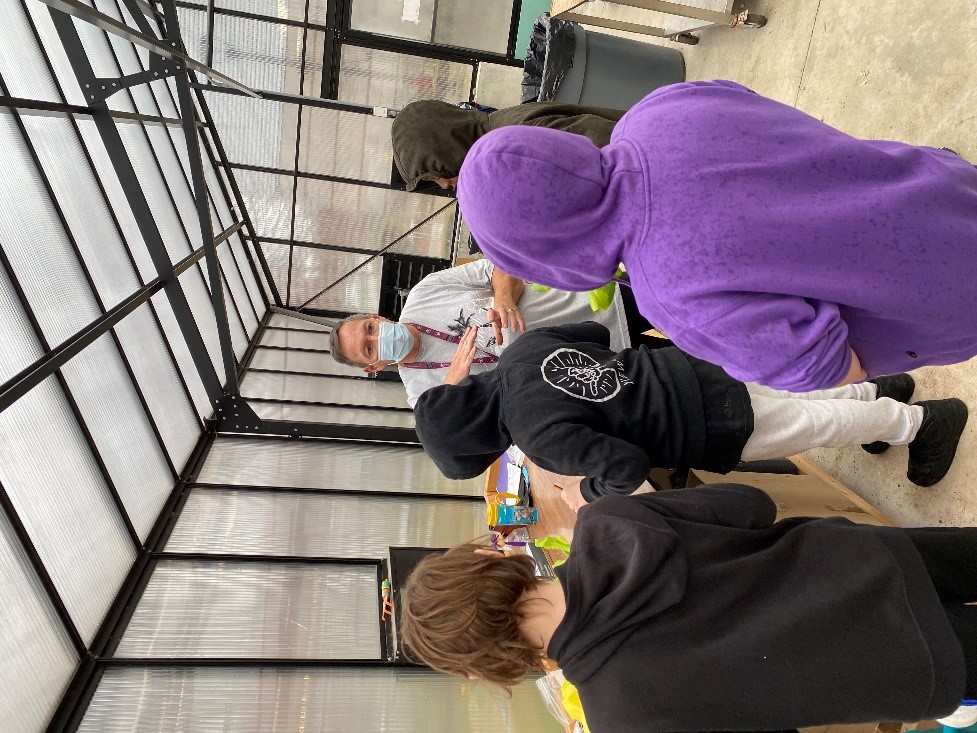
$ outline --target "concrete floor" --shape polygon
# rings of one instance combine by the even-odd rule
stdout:
[[[977,5],[971,0],[872,0],[864,4],[845,0],[753,0],[747,6],[769,18],[764,29],[711,28],[697,32],[701,43],[691,47],[635,34],[595,30],[679,48],[686,58],[688,80],[726,78],[745,84],[762,94],[799,108],[852,135],[953,148],[967,159],[977,162]],[[916,371],[916,400],[958,396],[968,404],[973,416],[962,438],[954,466],[942,482],[926,490],[914,486],[905,478],[907,447],[893,447],[884,456],[871,456],[858,448],[813,450],[808,457],[902,525],[977,525],[977,359],[957,366],[924,368]],[[497,106],[518,104],[521,70],[498,67],[482,72],[478,88],[478,101]],[[656,13],[595,0],[580,10],[589,14],[657,26]]]

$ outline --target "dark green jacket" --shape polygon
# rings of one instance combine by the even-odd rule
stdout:
[[[438,177],[451,178],[458,175],[464,156],[477,139],[491,130],[512,125],[542,126],[587,136],[599,148],[609,143],[612,130],[625,111],[546,102],[529,103],[488,113],[476,110],[465,110],[450,104],[434,100],[421,100],[407,105],[395,118],[392,127],[392,142],[394,161],[409,190],[414,190],[420,182]]]

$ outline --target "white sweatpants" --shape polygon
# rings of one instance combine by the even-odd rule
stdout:
[[[840,447],[883,441],[894,445],[907,444],[915,438],[923,418],[923,408],[915,405],[906,405],[890,398],[876,399],[877,385],[866,382],[830,389],[804,393],[781,391],[750,383],[746,383],[754,414],[754,430],[743,449],[742,460],[746,461],[785,457],[820,447]]]

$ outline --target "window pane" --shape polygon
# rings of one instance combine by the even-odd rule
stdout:
[[[0,585],[3,589],[3,601],[0,605],[0,656],[4,661],[0,668],[0,716],[8,733],[33,733],[44,730],[74,672],[78,659],[70,640],[31,565],[6,516],[0,512]]]
[[[293,307],[298,307],[311,298],[308,307],[336,310],[354,313],[375,313],[379,308],[380,283],[383,261],[377,257],[335,286],[331,287],[338,279],[366,261],[368,256],[297,246],[292,253],[291,288],[288,302]],[[325,293],[318,294],[328,287]]]
[[[401,3],[392,3],[381,0],[352,0],[351,28],[384,35],[437,44],[469,48],[502,54],[506,52],[512,15],[512,0],[483,0],[475,5],[465,0],[417,0]]]
[[[241,384],[242,395],[246,397],[346,405],[362,405],[397,408],[408,408],[405,389],[401,383],[372,380],[352,380],[339,377],[253,372],[248,371]]]
[[[251,406],[257,415],[263,419],[355,425],[414,428],[413,412],[396,410],[364,409],[318,405],[298,405],[276,402],[252,402]]]
[[[182,469],[196,442],[199,432],[199,425],[188,402],[172,361],[166,351],[160,332],[153,321],[147,305],[143,305],[118,324],[115,328],[127,358],[157,425],[171,460],[178,471]]]
[[[451,201],[439,197],[419,195],[408,192],[311,179],[299,179],[296,204],[295,240],[378,250],[386,246]],[[444,259],[449,257],[453,231],[455,206],[451,205],[398,243],[391,252]]]
[[[217,436],[199,477],[200,483],[340,489],[349,491],[380,490],[401,493],[421,492],[470,496],[481,496],[484,489],[484,477],[458,481],[446,479],[420,447],[374,445],[346,442],[305,441],[301,442],[273,439],[237,438]]]
[[[278,349],[258,348],[249,368],[331,375],[342,375],[365,378],[362,368],[343,365],[333,359],[329,353],[317,353],[302,351],[293,351]]]
[[[413,547],[449,547],[485,533],[485,502],[412,498],[329,495],[294,492],[267,492],[194,488],[166,547],[169,552],[198,552],[386,559],[390,546]]]
[[[145,540],[172,489],[174,479],[114,343],[109,335],[105,335],[68,362],[62,370],[69,387],[130,518],[141,539]]]
[[[0,168],[4,172],[0,188],[0,229],[4,234],[4,250],[50,346],[57,346],[96,319],[100,314],[75,254],[29,153],[27,145],[10,114],[0,114]]]
[[[133,731],[165,731],[169,733],[273,733],[283,731],[346,731],[386,733],[494,733],[511,730],[538,733],[559,733],[563,729],[547,711],[532,680],[514,686],[511,700],[490,691],[487,685],[420,670],[386,669],[170,669],[110,668],[105,671],[79,730],[83,733],[129,733]]]
[[[158,563],[116,651],[119,656],[150,657],[255,657],[309,659],[378,659],[380,655],[378,581],[376,567],[291,563],[225,562],[163,560]]]
[[[472,65],[426,58],[374,49],[343,45],[341,53],[341,66],[338,99],[345,101],[374,106],[385,106],[399,110],[412,101],[424,99],[436,99],[453,103],[469,100],[472,77]]]
[[[287,348],[312,349],[327,352],[329,348],[329,338],[328,333],[321,334],[309,331],[304,332],[279,329],[266,329],[263,333],[260,342],[262,346],[273,346]]]
[[[54,377],[50,377],[0,414],[0,479],[83,638],[90,643],[136,556],[134,547],[103,478],[68,403]]]

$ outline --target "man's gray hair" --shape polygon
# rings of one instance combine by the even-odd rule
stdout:
[[[339,337],[340,329],[348,322],[366,319],[377,316],[374,314],[356,314],[344,318],[335,325],[330,334],[330,352],[333,358],[339,363],[346,366],[355,367],[362,367],[367,365],[363,363],[359,363],[348,358],[340,352]]]

